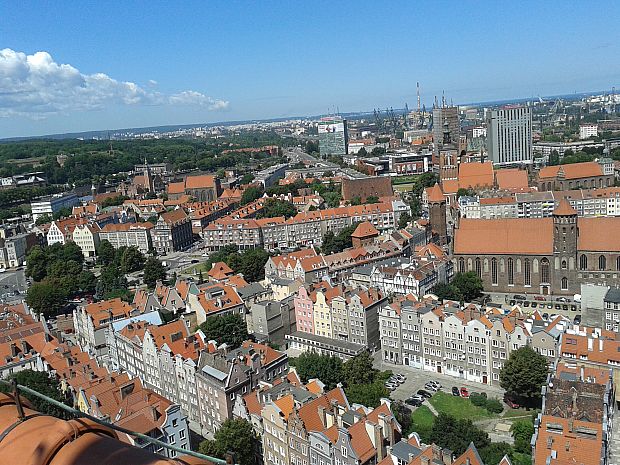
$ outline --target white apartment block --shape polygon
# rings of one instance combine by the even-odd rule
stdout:
[[[597,137],[598,135],[598,125],[596,124],[581,124],[579,130],[579,137],[581,140],[588,139],[591,137]]]

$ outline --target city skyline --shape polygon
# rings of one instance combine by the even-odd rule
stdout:
[[[456,103],[515,99],[608,89],[620,82],[620,66],[607,58],[620,52],[613,21],[620,9],[616,4],[606,4],[605,16],[591,5],[550,3],[543,5],[505,5],[500,12],[485,1],[472,6],[449,2],[425,6],[425,11],[406,3],[391,4],[391,11],[372,11],[370,3],[297,5],[288,13],[285,4],[187,4],[175,11],[162,3],[105,4],[64,3],[59,7],[26,2],[1,8],[3,40],[0,44],[0,138],[134,127],[192,124],[324,114],[330,111],[353,112],[389,107],[416,106],[416,80],[421,84],[422,101],[428,106],[443,93]],[[568,32],[588,23],[590,30],[603,31],[594,44]],[[53,16],[62,17],[67,27],[58,28]],[[541,44],[554,53],[538,52]]]

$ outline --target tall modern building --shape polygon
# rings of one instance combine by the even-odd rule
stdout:
[[[520,106],[508,106],[492,110],[487,113],[487,147],[489,159],[495,164],[502,165],[520,163],[532,163],[533,159],[532,144],[532,115],[530,107]]]
[[[347,121],[338,116],[331,116],[320,119],[318,127],[319,145],[319,150],[322,157],[327,157],[331,155],[346,155],[348,152],[348,144]]]
[[[443,142],[447,132],[449,139],[452,143],[458,144],[460,135],[460,126],[458,108],[457,106],[439,106],[434,108],[433,109],[433,127],[432,131],[435,148],[435,153],[438,153],[439,147]]]

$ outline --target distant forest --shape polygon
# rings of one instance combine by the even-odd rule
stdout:
[[[252,168],[262,168],[278,162],[277,157],[270,157],[266,154],[249,154],[237,153],[221,154],[224,150],[249,147],[260,147],[264,145],[293,145],[296,141],[282,138],[273,132],[245,132],[240,134],[216,139],[187,139],[183,138],[148,140],[132,140],[116,141],[67,139],[63,140],[34,140],[0,143],[0,177],[35,171],[44,172],[49,184],[70,184],[84,185],[113,174],[132,170],[135,164],[143,163],[145,156],[149,163],[162,162],[170,163],[176,170],[188,170],[217,171],[218,169],[252,165]],[[62,167],[56,160],[59,154],[64,154],[68,157]]]

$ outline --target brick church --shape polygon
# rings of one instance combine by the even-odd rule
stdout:
[[[528,294],[563,294],[568,295],[580,293],[580,283],[612,284],[620,279],[620,217],[578,218],[577,213],[565,198],[558,205],[551,218],[485,219],[461,219],[454,231],[453,256],[455,269],[460,272],[475,271],[482,279],[486,291]]]

